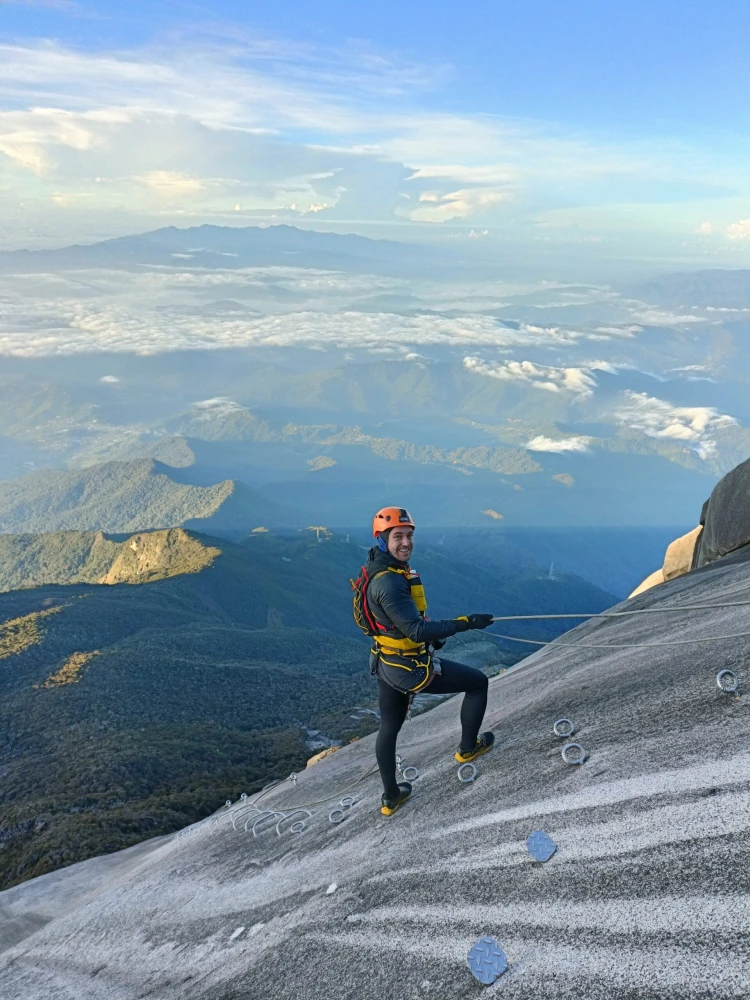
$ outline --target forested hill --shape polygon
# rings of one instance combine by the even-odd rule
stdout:
[[[225,800],[303,766],[310,753],[307,730],[321,730],[333,739],[347,739],[363,730],[351,710],[374,705],[375,691],[367,670],[367,643],[351,622],[349,581],[366,554],[360,546],[335,536],[257,534],[239,544],[186,532],[157,532],[138,536],[185,545],[183,573],[173,552],[163,578],[138,584],[123,571],[124,583],[48,585],[0,594],[0,868],[5,885],[178,828],[212,811]],[[576,578],[541,579],[534,573],[501,578],[425,550],[415,562],[425,579],[433,618],[477,611],[597,610],[612,603],[612,597]],[[520,654],[498,647],[495,662],[512,662]],[[469,651],[457,644],[450,650],[457,657]],[[540,638],[554,633],[539,629]]]
[[[243,483],[227,480],[206,487],[180,482],[178,470],[153,459],[139,459],[126,462],[107,462],[80,470],[41,470],[16,479],[0,481],[0,532],[51,532],[63,530],[99,530],[109,532],[127,532],[184,525],[229,536],[243,535],[256,526],[298,526],[302,519],[290,514],[284,506],[262,498]]]

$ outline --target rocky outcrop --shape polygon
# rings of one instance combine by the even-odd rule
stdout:
[[[731,553],[750,545],[750,459],[732,470],[719,481],[703,507],[699,525],[671,543],[667,548],[662,568],[649,575],[629,596],[634,597],[652,587],[685,574],[696,568],[710,564]]]
[[[98,532],[61,532],[33,535],[0,535],[0,592],[25,589],[44,585],[144,583],[186,573],[195,573],[211,565],[222,550],[206,544],[183,528],[136,533],[125,540]]]
[[[209,566],[221,552],[219,548],[205,545],[182,528],[136,534],[121,545],[118,555],[109,570],[97,582],[103,584],[142,583],[187,573],[196,573]]]

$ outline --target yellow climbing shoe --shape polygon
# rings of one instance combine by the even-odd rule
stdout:
[[[467,763],[484,754],[491,750],[494,744],[494,735],[491,731],[487,731],[479,736],[474,749],[466,751],[459,749],[455,754],[455,760],[462,764]]]
[[[381,814],[385,816],[391,816],[408,799],[412,791],[411,783],[406,782],[398,784],[399,794],[396,798],[388,798],[383,794],[381,801]]]

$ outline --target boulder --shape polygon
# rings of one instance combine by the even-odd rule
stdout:
[[[668,547],[666,551],[663,566],[663,579],[666,581],[685,574],[693,568],[697,544],[703,530],[699,524],[696,528],[674,540]]]
[[[648,576],[628,597],[632,598],[664,582],[663,568],[660,568]]]
[[[739,465],[722,478],[712,491],[705,514],[705,524],[696,565],[701,566],[711,563],[736,550],[750,544],[750,459]]]

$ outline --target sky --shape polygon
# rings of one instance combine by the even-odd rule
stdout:
[[[93,0],[0,0],[0,248],[56,246],[170,225],[279,223],[413,241],[462,245],[499,259],[550,254],[692,266],[750,266],[749,4],[744,0],[676,4],[673,0],[512,0],[351,4],[328,0],[189,3]]]

